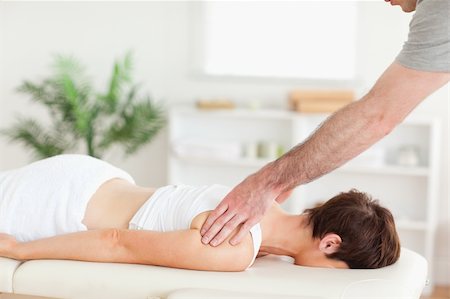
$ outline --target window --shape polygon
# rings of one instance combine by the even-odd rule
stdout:
[[[203,2],[203,69],[205,73],[213,75],[272,77],[316,79],[351,80],[355,77],[356,1],[298,1],[294,2],[282,1],[276,2],[254,1],[216,1],[218,2]]]

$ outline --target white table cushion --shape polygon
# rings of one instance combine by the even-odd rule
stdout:
[[[13,291],[13,281],[14,273],[21,263],[18,261],[0,257],[0,293],[2,292],[9,293]]]
[[[201,289],[197,289],[189,288],[187,289],[181,289],[170,293],[166,299],[244,299],[275,299],[274,294],[252,293],[247,292],[227,291],[221,290]],[[277,294],[276,299],[323,299],[323,297],[311,296],[301,296],[281,295]]]
[[[51,260],[39,260],[26,262],[16,270],[13,287],[15,293],[62,298],[88,298],[128,299],[139,298],[143,299],[157,297],[166,298],[169,294],[181,289],[207,289],[221,291],[257,293],[277,296],[299,296],[325,299],[334,298],[359,298],[418,298],[425,284],[427,271],[427,262],[422,256],[403,248],[400,260],[394,265],[376,270],[332,269],[300,267],[291,264],[291,259],[274,256],[259,258],[251,268],[244,272],[233,273],[184,270],[162,267],[140,265]]]

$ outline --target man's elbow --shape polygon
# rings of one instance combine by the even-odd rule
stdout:
[[[380,111],[377,116],[376,114],[370,122],[371,128],[375,133],[376,131],[377,139],[380,139],[390,134],[393,130],[401,121],[400,119],[391,113],[383,111]]]
[[[403,120],[404,116],[397,113],[390,107],[383,105],[378,104],[375,96],[370,94],[360,102],[365,107],[365,111],[364,115],[366,120],[366,131],[374,134],[375,140],[378,140],[382,138],[391,133],[394,128]]]

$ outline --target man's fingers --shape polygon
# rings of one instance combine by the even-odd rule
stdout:
[[[230,219],[234,217],[234,213],[227,211],[227,212],[223,214],[217,219],[215,221],[209,229],[204,235],[201,240],[204,245],[208,244],[217,234]]]
[[[228,207],[226,204],[219,204],[214,211],[210,213],[206,220],[201,229],[201,235],[204,236],[206,232],[208,232],[215,221],[227,211]]]
[[[256,223],[254,223],[249,219],[242,225],[238,232],[234,237],[230,239],[229,243],[233,246],[234,246],[240,243],[250,230]]]
[[[213,246],[217,246],[221,244],[231,233],[237,226],[243,222],[243,217],[238,215],[234,215],[234,217],[226,223],[217,235],[211,240],[210,244]]]

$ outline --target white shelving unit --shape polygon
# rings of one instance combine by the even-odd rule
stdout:
[[[430,284],[425,291],[430,291],[433,283],[432,272],[436,225],[439,173],[438,168],[440,143],[439,136],[440,127],[438,119],[428,119],[408,118],[390,134],[367,151],[337,170],[309,184],[296,188],[291,197],[283,206],[289,212],[298,213],[320,201],[324,201],[340,192],[354,188],[369,193],[393,212],[403,246],[419,252],[429,261]],[[169,157],[169,183],[199,185],[219,183],[233,187],[250,174],[255,172],[271,160],[245,157],[244,151],[235,151],[236,147],[245,148],[247,143],[268,142],[276,143],[286,150],[305,140],[328,115],[303,114],[280,110],[240,110],[201,111],[194,108],[178,107],[170,110]],[[401,166],[396,163],[399,148],[406,145],[415,147],[418,154],[418,164],[414,166]],[[180,149],[186,141],[203,144],[212,144],[217,152],[230,148],[230,155],[222,152],[219,159],[216,153],[186,148]]]

